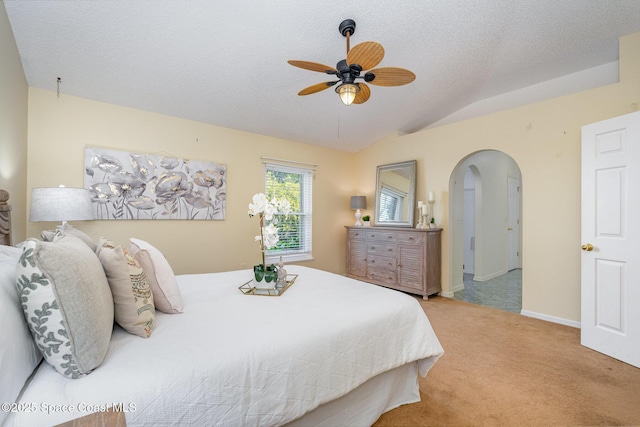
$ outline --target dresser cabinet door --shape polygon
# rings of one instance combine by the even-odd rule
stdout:
[[[349,230],[347,243],[348,247],[347,253],[348,259],[348,274],[361,277],[366,277],[366,268],[367,246],[364,232],[353,230]]]
[[[404,288],[414,290],[423,295],[425,291],[424,280],[424,249],[422,245],[399,245],[398,250],[398,285]]]

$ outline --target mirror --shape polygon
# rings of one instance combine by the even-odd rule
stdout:
[[[375,217],[374,226],[382,226],[413,227],[413,223],[415,204],[416,160],[391,164],[377,166],[375,208]]]

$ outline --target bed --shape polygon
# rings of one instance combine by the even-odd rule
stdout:
[[[129,426],[246,425],[265,426],[288,425],[371,425],[383,413],[400,405],[419,401],[418,376],[424,376],[444,352],[422,308],[413,296],[316,269],[292,265],[287,267],[288,273],[297,275],[295,282],[281,297],[244,295],[238,288],[252,277],[252,270],[174,276],[182,307],[175,312],[156,311],[152,333],[146,338],[128,331],[112,320],[104,357],[95,368],[75,379],[63,375],[39,354],[20,306],[14,280],[20,276],[20,258],[30,245],[51,246],[54,242],[32,242],[21,247],[0,246],[0,297],[2,324],[11,326],[12,332],[0,338],[1,388],[3,406],[0,421],[8,426],[41,426],[54,425],[111,407],[123,411]],[[71,236],[64,239],[75,244],[79,237]]]

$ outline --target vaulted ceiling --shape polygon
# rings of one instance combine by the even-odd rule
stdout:
[[[184,0],[38,1],[4,0],[29,86],[56,91],[56,78],[60,76],[62,93],[256,133],[355,152],[394,132],[412,133],[487,99],[584,70],[591,70],[618,61],[618,37],[640,31],[640,0],[372,0],[365,2],[281,0],[238,0],[232,1]],[[379,67],[403,67],[416,73],[415,82],[395,87],[371,86],[371,98],[361,105],[344,106],[332,88],[307,96],[296,95],[301,89],[321,82],[335,80],[334,76],[293,67],[286,62],[291,59],[310,61],[332,66],[346,57],[346,40],[337,28],[346,17],[356,21],[356,29],[350,40],[352,48],[362,41],[376,41],[384,47],[386,53]],[[588,77],[585,85],[597,84],[595,77]]]

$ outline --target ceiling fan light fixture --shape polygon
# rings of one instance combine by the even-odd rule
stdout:
[[[356,95],[360,90],[360,88],[357,84],[349,83],[344,83],[337,87],[335,90],[339,95],[342,102],[347,106],[351,105],[355,99]]]

